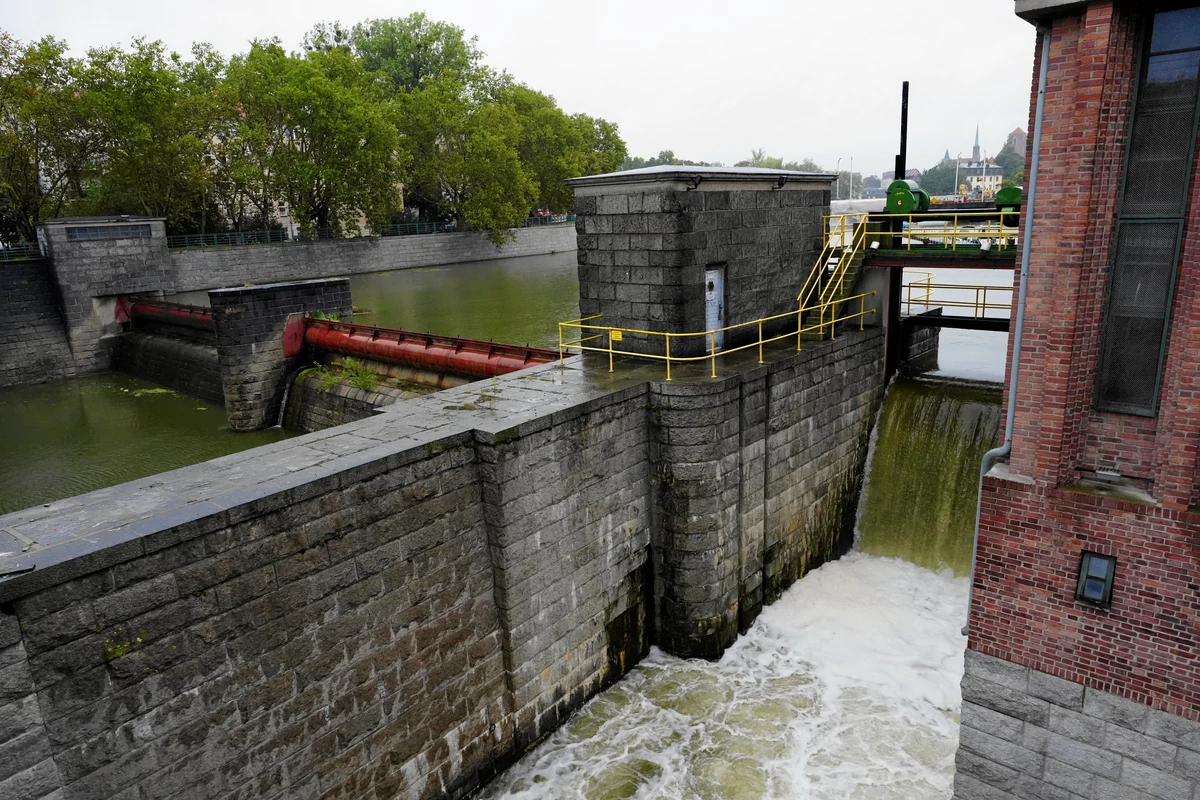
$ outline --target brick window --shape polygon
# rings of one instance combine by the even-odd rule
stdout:
[[[1156,409],[1164,350],[1197,133],[1197,93],[1200,86],[1200,6],[1155,13],[1149,33],[1133,113],[1108,290],[1107,306],[1098,364],[1095,404],[1099,410],[1154,416]]]
[[[130,238],[151,238],[150,226],[146,224],[126,225],[66,227],[66,236],[69,241],[100,240]]]

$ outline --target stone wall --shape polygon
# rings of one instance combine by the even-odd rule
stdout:
[[[798,578],[845,551],[852,542],[853,516],[870,429],[882,392],[882,332],[877,329],[857,337],[846,337],[796,353],[791,359],[715,381],[652,383],[650,397],[656,488],[656,577],[660,646],[680,655],[716,658],[750,625],[764,604],[775,599]]]
[[[969,650],[966,655],[959,749],[956,756],[955,800],[997,800],[1027,798],[1142,800],[1192,800],[1200,790],[1200,722],[1025,667]]]
[[[302,373],[296,376],[289,391],[284,416],[284,427],[289,430],[307,433],[323,430],[370,417],[377,413],[380,408],[406,398],[407,393],[385,387],[379,387],[375,390],[364,390],[342,383],[336,383],[326,388],[320,376]]]
[[[821,249],[823,218],[829,206],[831,176],[776,172],[770,175],[723,173],[694,185],[684,180],[687,167],[677,174],[642,171],[622,183],[615,177],[572,179],[576,194],[581,316],[603,315],[598,324],[658,332],[689,333],[708,330],[705,313],[706,268],[721,267],[726,274],[720,328],[795,311],[797,297]],[[639,352],[664,352],[663,338],[630,334],[619,348]],[[672,337],[672,354],[704,353],[704,337]],[[795,328],[795,319],[782,319],[764,325],[767,334]],[[726,348],[742,343],[758,330],[726,333]]]
[[[62,312],[76,369],[81,375],[111,368],[112,346],[121,329],[114,316],[117,295],[141,293],[151,294],[176,292],[175,276],[168,263],[164,222],[160,219],[138,218],[119,219],[85,218],[76,220],[56,220],[39,224],[39,236],[44,237],[62,305]],[[113,238],[72,238],[72,229],[98,230]],[[130,228],[148,229],[148,235],[131,235]]]
[[[0,316],[4,321],[0,331],[0,388],[39,383],[71,377],[75,371],[59,307],[49,263],[43,259],[0,263]]]
[[[748,625],[766,597],[839,551],[873,411],[882,391],[882,332],[875,330],[810,345],[769,349],[766,365],[728,366],[727,378],[663,381],[635,368],[609,373],[578,358],[499,377],[487,393],[468,385],[390,405],[368,419],[0,518],[0,610],[0,665],[0,740],[10,740],[0,764],[23,783],[0,784],[0,796],[89,798],[229,795],[263,797],[462,797],[555,728],[588,697],[632,668],[655,640],[681,654],[719,655],[740,623]]]
[[[170,251],[169,259],[179,293],[254,283],[272,283],[387,271],[406,268],[571,251],[576,249],[576,236],[573,226],[560,225],[513,229],[511,240],[498,249],[484,234],[470,233],[430,234],[328,241],[294,242],[248,246]]]
[[[215,327],[227,416],[233,430],[251,430],[276,424],[289,373],[299,365],[299,358],[284,353],[284,330],[290,318],[308,312],[321,311],[332,316],[349,318],[352,308],[349,281],[343,278],[214,290],[209,295]]]
[[[218,404],[224,404],[223,386],[216,346],[144,332],[130,332],[119,337],[114,350],[113,368],[166,388]]]

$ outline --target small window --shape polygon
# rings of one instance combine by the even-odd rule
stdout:
[[[1100,608],[1108,609],[1110,605],[1116,562],[1115,557],[1085,551],[1081,557],[1076,592],[1076,600]]]
[[[149,224],[135,224],[133,225],[91,226],[81,227],[66,227],[66,236],[68,241],[102,240],[129,238],[151,238],[151,233]]]

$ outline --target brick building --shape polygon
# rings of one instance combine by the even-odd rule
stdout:
[[[1019,359],[1010,341],[1009,370],[1018,365],[1010,450],[984,479],[972,596],[955,798],[1195,798],[1200,797],[1200,534],[1200,185],[1196,155],[1200,61],[1200,3],[1121,1],[1016,0],[1016,13],[1038,27],[1026,176],[1038,162],[1028,268],[1026,315]],[[1046,69],[1040,145],[1034,128],[1041,70]]]

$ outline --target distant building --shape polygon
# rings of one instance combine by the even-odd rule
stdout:
[[[959,168],[959,184],[966,186],[969,194],[980,195],[990,197],[999,189],[1004,177],[1003,169],[990,160],[986,161],[971,162]]]
[[[919,169],[913,168],[906,169],[905,177],[910,180],[919,181],[923,173]],[[882,183],[886,189],[886,185],[895,179],[895,171],[887,171],[882,174]]]
[[[1024,154],[1027,148],[1027,133],[1022,128],[1018,127],[1009,134],[1008,139],[1012,144],[1016,152]]]

